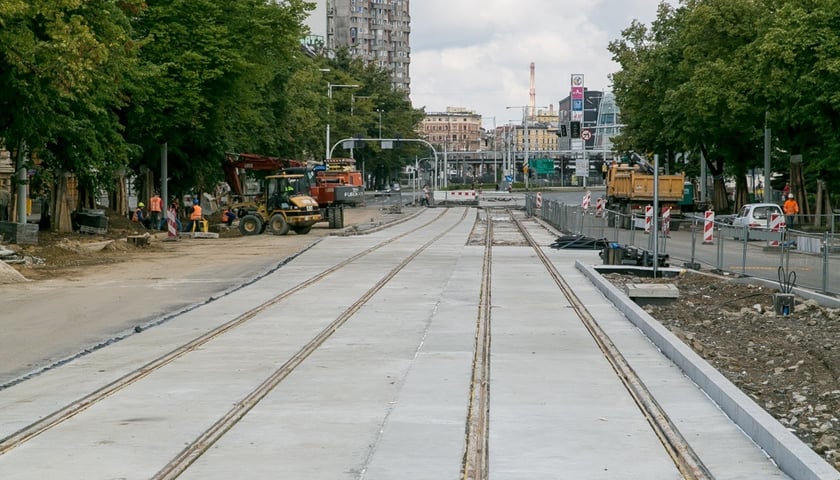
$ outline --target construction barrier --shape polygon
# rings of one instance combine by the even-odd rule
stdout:
[[[781,232],[781,227],[783,216],[776,213],[771,213],[770,218],[770,230],[774,232]],[[768,246],[775,247],[779,246],[780,242],[777,240],[768,241]]]
[[[169,209],[166,214],[167,216],[167,235],[168,239],[173,239],[177,238],[177,214],[175,210]]]
[[[462,190],[444,191],[436,190],[433,194],[436,203],[445,202],[461,203],[462,202],[477,202],[478,200],[477,190]]]
[[[661,229],[663,237],[670,237],[670,227],[671,211],[671,207],[663,207],[661,216],[662,218],[662,224]]]
[[[537,192],[536,197],[536,207],[538,208],[542,208],[542,196],[541,192]]]
[[[703,244],[709,245],[713,244],[714,218],[714,212],[710,210],[706,210],[704,216],[704,229]]]
[[[588,210],[590,206],[591,202],[591,192],[587,191],[583,198],[582,203],[581,205],[584,210]]]
[[[597,199],[596,206],[596,211],[595,216],[601,218],[605,216],[606,203],[606,199],[602,197]]]
[[[645,207],[645,226],[644,230],[646,234],[649,234],[652,226],[653,208],[650,204]]]

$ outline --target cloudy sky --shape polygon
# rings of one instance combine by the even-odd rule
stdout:
[[[523,106],[529,103],[530,63],[535,62],[536,106],[555,105],[569,94],[571,74],[585,74],[585,87],[595,90],[610,90],[608,75],[618,69],[607,49],[608,42],[620,38],[620,32],[636,19],[649,25],[656,15],[658,0],[413,0],[411,4],[411,98],[414,106],[430,112],[444,111],[447,106],[465,107],[486,117],[494,117],[497,125],[522,120],[522,109],[507,109],[508,106]],[[493,119],[487,118],[483,124],[488,128],[492,127]]]

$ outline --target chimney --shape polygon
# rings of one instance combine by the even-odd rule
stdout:
[[[529,104],[529,111],[528,117],[529,121],[535,117],[536,96],[535,89],[535,66],[534,62],[530,62],[530,88],[529,93],[530,97]]]

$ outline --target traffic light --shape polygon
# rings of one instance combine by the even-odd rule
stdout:
[[[528,177],[530,178],[534,178],[534,169],[529,167],[528,170]]]
[[[564,137],[568,136],[567,125],[565,124],[561,124],[556,132],[558,137]]]
[[[571,138],[578,139],[581,137],[581,122],[579,121],[571,121],[570,124],[570,133]]]

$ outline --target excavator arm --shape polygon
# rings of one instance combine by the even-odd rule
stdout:
[[[235,195],[243,195],[244,190],[240,176],[239,170],[244,170],[277,171],[281,169],[295,167],[306,167],[305,163],[299,161],[248,153],[226,153],[223,167],[226,181]]]

